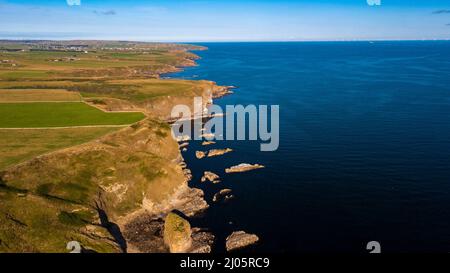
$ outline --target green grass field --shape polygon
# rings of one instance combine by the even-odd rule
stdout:
[[[80,128],[62,129],[48,130],[44,129],[38,130],[0,130],[0,170],[18,163],[31,159],[36,156],[63,148],[75,146],[93,140],[111,132],[118,130],[117,128],[99,127],[101,128]]]
[[[82,98],[80,94],[76,92],[70,92],[65,90],[61,90],[55,89],[54,90],[48,89],[16,89],[12,90],[4,89],[0,89],[0,103],[7,102],[81,102]]]
[[[143,119],[145,117],[143,113],[132,112],[126,113],[107,113],[81,102],[66,102],[56,103],[48,102],[42,103],[39,102],[35,103],[0,103],[0,128],[34,128],[57,127],[85,126],[108,125],[126,125],[131,124]]]

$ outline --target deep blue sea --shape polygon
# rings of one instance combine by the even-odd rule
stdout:
[[[206,150],[197,142],[192,142],[184,157],[195,175],[191,185],[204,190],[211,207],[203,218],[195,220],[195,225],[209,227],[217,236],[216,251],[224,252],[224,240],[232,231],[241,230],[256,234],[262,239],[258,245],[247,250],[253,252],[367,252],[366,245],[369,241],[379,241],[383,252],[450,252],[450,42],[319,42],[291,43],[216,43],[204,44],[210,50],[195,52],[202,57],[197,66],[169,76],[191,79],[205,79],[215,81],[219,84],[237,86],[235,94],[215,101],[219,105],[251,104],[280,105],[280,148],[274,152],[260,152],[259,142],[224,141],[208,148],[234,148],[235,152],[217,158],[197,160],[194,155],[196,150]],[[224,169],[243,162],[264,164],[266,169],[240,174],[225,174]],[[236,198],[226,203],[214,204],[211,200],[214,194],[224,188],[231,188]],[[204,171],[212,171],[222,176],[222,184],[198,183]]]

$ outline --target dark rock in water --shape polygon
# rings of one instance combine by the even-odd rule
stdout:
[[[227,237],[226,242],[226,247],[227,251],[231,251],[247,247],[255,244],[259,241],[259,237],[257,235],[251,234],[247,234],[246,232],[242,231],[237,231],[239,232],[234,232],[229,236]]]
[[[226,195],[224,200],[227,201],[234,199],[236,197],[233,195],[227,195],[227,197]]]
[[[226,200],[228,200],[234,197],[233,195],[228,195],[233,191],[230,189],[224,189],[214,195],[213,200],[213,202],[217,202],[223,199]]]

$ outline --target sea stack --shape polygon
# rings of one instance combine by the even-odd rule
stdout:
[[[174,213],[169,213],[165,219],[164,230],[164,240],[165,244],[169,247],[171,253],[184,253],[188,252],[192,245],[192,237],[191,239],[192,231],[189,222],[180,216]]]

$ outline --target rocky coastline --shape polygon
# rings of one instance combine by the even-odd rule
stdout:
[[[148,253],[211,253],[214,242],[214,235],[203,228],[191,228],[189,222],[189,218],[200,215],[208,209],[209,205],[204,198],[204,192],[200,189],[188,187],[188,185],[192,178],[192,174],[181,154],[182,151],[186,151],[189,145],[190,137],[184,137],[177,140],[179,151],[179,156],[176,163],[183,173],[185,180],[174,192],[171,197],[161,202],[154,202],[150,200],[144,199],[142,209],[123,220],[122,226],[124,236],[129,245],[129,252]],[[203,96],[206,102],[205,107],[212,103],[213,99],[219,98],[234,93],[229,90],[235,87],[229,86],[219,86],[212,82],[211,88],[205,89]],[[167,224],[172,220],[166,220],[175,218],[186,227],[185,234],[167,240],[168,229]],[[219,156],[232,151],[231,149],[214,149],[208,152],[196,152],[197,159],[198,158]],[[208,180],[213,183],[220,183],[220,177],[214,173],[206,172],[204,177],[204,181]],[[215,144],[215,142],[205,142],[205,146]],[[186,66],[196,65],[187,61]],[[170,124],[173,121],[167,119]],[[228,195],[223,198],[230,198]]]
[[[144,198],[140,209],[117,219],[117,223],[127,247],[125,252],[142,253],[210,253],[213,249],[215,238],[213,234],[206,229],[197,227],[190,227],[189,218],[198,216],[206,212],[209,206],[204,196],[204,192],[200,189],[189,187],[189,183],[192,178],[192,173],[182,156],[181,152],[186,151],[189,145],[190,137],[184,137],[174,142],[178,145],[178,157],[172,161],[178,172],[182,174],[184,181],[172,191],[169,197],[159,200],[154,200],[150,198]],[[219,86],[212,82],[207,82],[203,92],[203,96],[205,103],[204,108],[213,103],[213,99],[224,97],[233,93],[234,86]],[[227,250],[229,245],[238,245],[229,249],[243,247],[257,242],[254,237],[249,237],[239,233],[226,242]],[[195,156],[199,159],[220,156],[234,151],[230,149],[213,149],[207,152],[197,151]],[[234,199],[231,189],[223,189],[214,196],[213,203]],[[212,172],[205,172],[202,181],[209,181],[214,184],[220,183],[220,177]],[[168,235],[171,231],[179,229],[170,227],[170,222],[176,222],[183,227],[181,234]],[[151,113],[158,113],[160,117],[171,124],[172,120],[158,109],[151,106]],[[196,57],[185,60],[181,66],[194,66]],[[179,67],[175,67],[162,72],[158,75],[179,71]],[[203,146],[215,145],[214,141],[205,141]],[[168,108],[174,102],[163,102]]]

